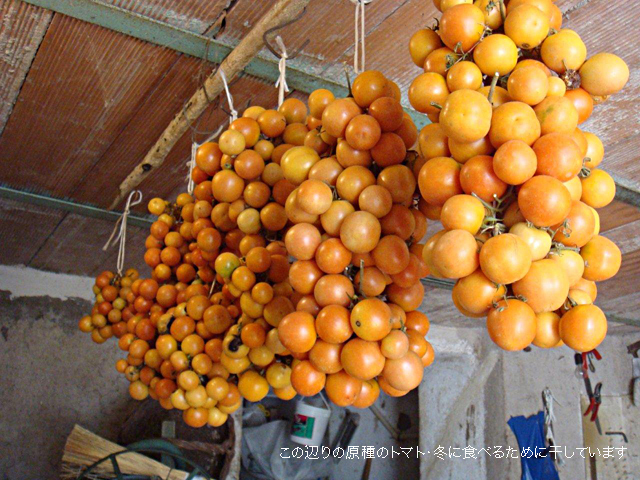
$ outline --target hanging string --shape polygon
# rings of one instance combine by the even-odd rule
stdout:
[[[192,177],[192,173],[196,163],[196,156],[197,150],[200,146],[197,142],[193,141],[191,151],[191,156],[189,162],[187,162],[188,167],[187,182],[187,192],[192,196],[195,186],[195,184]]]
[[[199,143],[192,139],[191,154],[190,160],[187,163],[188,170],[187,177],[187,190],[190,195],[192,195],[195,187],[192,175],[193,170],[196,165],[196,156],[198,148],[203,144],[212,140],[220,134],[224,127],[224,125],[222,125],[203,142]],[[231,95],[226,77],[223,70],[219,68],[218,70],[222,80],[230,111],[230,118],[229,122],[230,124],[237,119],[238,114],[233,105],[233,99]]]
[[[233,99],[230,92],[227,81],[226,77],[223,70],[219,69],[220,74],[223,84],[227,98],[228,103],[231,115],[230,116],[230,124],[237,119],[238,112],[234,108],[233,103]]]
[[[208,137],[201,143],[199,143],[194,140],[192,140],[191,156],[189,161],[187,163],[188,170],[187,179],[187,192],[192,196],[195,186],[192,176],[193,169],[196,165],[196,157],[198,148],[204,144],[211,141],[217,137],[221,133],[224,128],[224,123],[219,128]]]
[[[365,4],[370,3],[363,0],[352,0],[355,4],[355,28],[354,57],[354,71],[356,75],[363,72],[365,69]]]
[[[555,398],[549,388],[545,387],[543,391],[544,418],[545,424],[545,437],[546,442],[549,446],[556,445],[552,425],[555,419],[553,404]],[[560,452],[556,448],[554,452],[555,456],[554,461],[560,466],[564,465],[564,460]]]
[[[278,88],[278,107],[282,104],[284,100],[284,96],[285,92],[289,92],[288,86],[286,82],[286,61],[288,57],[286,49],[282,38],[278,35],[275,39],[277,44],[281,51],[281,57],[279,61],[279,71],[280,75],[275,84],[276,88]]]
[[[113,242],[119,241],[119,248],[117,260],[117,272],[119,276],[122,276],[124,265],[126,238],[127,221],[131,207],[132,207],[141,203],[143,198],[141,190],[134,190],[129,194],[124,211],[116,223],[110,237],[102,249],[104,251],[111,247]],[[119,232],[117,236],[115,232]]]

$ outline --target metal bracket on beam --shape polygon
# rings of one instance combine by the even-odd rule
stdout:
[[[45,195],[30,192],[0,185],[0,198],[2,198],[29,204],[49,208],[60,210],[92,218],[114,222],[122,215],[122,212],[105,210],[91,205]],[[133,214],[128,214],[128,224],[137,226],[147,228],[155,221],[150,217],[145,217]]]
[[[205,58],[209,61],[218,64],[232,51],[233,47],[217,40],[143,16],[125,9],[94,0],[23,0],[21,1],[90,23],[163,47],[198,58]],[[330,90],[337,96],[346,96],[348,91],[346,85],[310,73],[291,65],[287,65],[287,82],[290,87],[308,94],[320,87]],[[268,58],[257,56],[249,63],[244,72],[272,83],[279,78],[278,62]],[[411,116],[418,129],[429,123],[427,116],[405,106],[405,111]]]
[[[633,184],[628,180],[610,172],[609,172],[614,180],[616,185],[616,191],[615,198],[619,201],[640,208],[640,193],[636,184]]]

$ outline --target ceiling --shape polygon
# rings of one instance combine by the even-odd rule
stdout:
[[[8,187],[106,208],[118,194],[118,185],[141,160],[212,67],[202,60],[18,0],[3,0],[0,9],[0,183]],[[625,90],[598,107],[584,128],[600,136],[606,147],[604,166],[629,193],[640,192],[640,118],[634,102],[640,95],[640,45],[634,39],[640,26],[630,1],[613,8],[608,0],[559,0],[555,2],[565,14],[565,25],[581,33],[590,53],[608,51],[620,55],[630,66],[632,76]],[[101,251],[114,223],[15,200],[0,199],[0,264],[18,264],[67,273],[92,274],[115,265],[116,250]],[[301,55],[289,64],[301,71],[344,85],[344,64],[352,64],[353,34],[353,4],[347,0],[311,0],[304,18],[280,32],[289,50],[308,42]],[[367,7],[366,68],[380,70],[399,84],[405,97],[410,82],[421,71],[411,62],[406,45],[413,31],[432,24],[437,12],[429,0],[375,0]],[[219,27],[222,14],[229,5],[225,29],[215,40],[230,46],[237,44],[272,4],[264,0],[106,0],[110,4],[192,33],[207,34]],[[623,251],[623,265],[619,276],[601,285],[599,303],[610,313],[640,322],[640,210],[617,200],[601,212],[603,234],[615,240]],[[180,139],[162,166],[147,177],[140,187],[146,199],[154,196],[171,197],[184,188],[192,135],[201,136],[191,130]],[[272,84],[246,74],[235,80],[230,88],[237,108],[242,110],[248,103],[275,107],[278,93]],[[141,266],[146,229],[130,227],[126,264]],[[436,317],[445,323],[459,317],[451,308],[447,292],[431,292],[427,296]],[[200,131],[213,131],[228,118],[214,102],[194,128]],[[266,49],[259,55],[266,59],[275,60]],[[299,91],[290,94],[305,100],[306,93]],[[75,0],[82,5],[91,0]]]

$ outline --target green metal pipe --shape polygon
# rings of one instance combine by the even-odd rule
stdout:
[[[48,195],[40,194],[12,188],[4,185],[0,185],[0,198],[2,198],[38,206],[60,210],[92,218],[114,222],[122,215],[122,212],[114,211],[110,211],[84,203],[79,203],[75,201],[53,197]],[[137,226],[147,228],[155,221],[150,217],[144,217],[130,213],[128,216],[128,224]]]
[[[107,210],[83,203],[79,203],[46,195],[16,189],[2,185],[0,185],[0,198],[2,198],[38,206],[60,210],[81,215],[86,217],[115,222],[123,214],[120,212]],[[428,277],[421,281],[426,286],[440,289],[451,290],[456,283],[450,280]],[[147,228],[155,221],[150,217],[145,217],[133,214],[129,214],[127,224]],[[605,313],[610,321],[622,323],[633,326],[640,327],[640,320],[629,319],[615,315]]]

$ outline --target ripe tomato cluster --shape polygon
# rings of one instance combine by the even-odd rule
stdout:
[[[97,275],[93,290],[95,297],[95,303],[90,315],[83,316],[79,322],[79,328],[82,332],[90,333],[93,341],[100,345],[113,336],[120,337],[128,331],[127,321],[131,318],[129,306],[135,302],[136,296],[133,292],[132,286],[139,278],[139,272],[135,269],[128,269],[121,278],[109,270]]]
[[[604,146],[596,135],[577,127],[589,118],[595,106],[623,88],[630,74],[626,63],[614,54],[600,53],[588,58],[585,44],[576,32],[562,28],[562,15],[552,0],[433,0],[443,14],[435,28],[416,31],[408,45],[413,61],[425,71],[415,78],[409,89],[410,104],[433,120],[419,134],[419,150],[422,156],[418,179],[421,196],[420,209],[429,219],[440,219],[444,228],[427,240],[421,254],[432,275],[457,280],[452,295],[454,304],[466,317],[487,317],[487,329],[492,340],[504,350],[520,350],[532,343],[544,349],[565,344],[580,352],[593,350],[606,336],[607,322],[602,310],[593,304],[597,293],[596,282],[614,277],[621,265],[621,251],[611,240],[599,235],[599,217],[596,209],[608,205],[615,196],[615,183],[609,174],[598,168],[604,157]]]
[[[315,142],[292,148],[283,155],[281,163],[284,177],[295,186],[286,203],[289,226],[284,237],[286,249],[294,260],[288,277],[296,299],[296,311],[285,316],[277,326],[280,342],[299,360],[293,367],[291,381],[295,390],[302,395],[314,395],[324,388],[329,398],[338,405],[370,406],[381,389],[389,395],[400,396],[417,387],[421,382],[424,368],[433,362],[433,349],[425,338],[429,325],[427,317],[416,310],[422,302],[424,291],[420,279],[429,273],[421,257],[422,244],[417,243],[426,233],[427,219],[414,205],[417,182],[413,167],[417,155],[407,151],[417,141],[417,130],[409,116],[403,112],[398,87],[378,71],[364,71],[353,81],[351,97],[337,99],[328,90],[316,90],[309,95],[309,111],[318,123],[320,136]]]
[[[79,327],[100,344],[113,335],[128,356],[115,366],[131,382],[129,392],[134,399],[155,398],[166,409],[182,409],[184,421],[192,427],[220,426],[244,399],[257,403],[272,389],[281,400],[325,391],[337,405],[370,406],[382,390],[391,395],[403,395],[420,383],[424,367],[432,363],[435,352],[425,337],[430,326],[427,317],[416,310],[425,293],[419,279],[429,273],[421,257],[422,245],[416,243],[426,234],[426,218],[413,204],[418,184],[412,167],[417,155],[406,151],[417,141],[417,130],[400,105],[398,87],[378,72],[367,71],[354,80],[352,98],[337,99],[326,89],[312,92],[308,107],[298,99],[286,99],[277,111],[251,106],[217,140],[198,147],[192,172],[193,194],[181,193],[173,203],[154,197],[147,207],[157,217],[146,240],[145,263],[152,269],[151,278],[141,279],[136,271],[128,271],[121,277],[105,271],[97,277],[94,291],[97,296],[92,315],[81,319]]]

